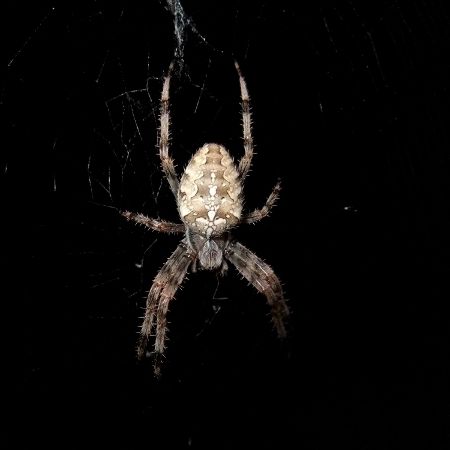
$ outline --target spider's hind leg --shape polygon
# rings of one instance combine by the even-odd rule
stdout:
[[[254,152],[253,147],[253,141],[251,125],[250,98],[245,80],[240,69],[239,65],[235,60],[235,66],[239,77],[241,97],[242,117],[242,124],[244,147],[244,154],[239,162],[238,170],[242,181],[245,178],[250,168]]]
[[[170,129],[169,95],[171,76],[174,64],[171,62],[168,73],[165,78],[161,95],[160,118],[159,151],[159,154],[163,171],[169,183],[172,192],[176,199],[178,190],[179,182],[175,168],[174,162],[169,153]]]

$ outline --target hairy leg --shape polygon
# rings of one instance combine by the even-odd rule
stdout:
[[[238,242],[231,243],[226,252],[226,257],[237,269],[258,291],[266,296],[267,301],[271,308],[273,322],[278,334],[280,338],[286,337],[285,320],[289,313],[288,308],[284,299],[281,283],[269,265],[256,255]]]
[[[235,66],[238,73],[240,85],[242,108],[242,124],[243,130],[244,152],[244,156],[240,159],[238,170],[242,180],[245,178],[250,168],[253,155],[253,140],[251,128],[251,123],[250,100],[246,83],[239,66],[237,62],[235,62]]]
[[[162,168],[171,188],[171,189],[176,199],[178,190],[179,182],[176,172],[173,159],[169,155],[169,143],[170,135],[169,130],[170,124],[169,101],[169,92],[171,75],[173,68],[173,62],[169,65],[169,70],[164,80],[161,96],[160,117],[159,151]]]
[[[127,211],[121,211],[121,215],[125,217],[128,221],[134,221],[135,223],[143,225],[151,229],[159,232],[168,233],[184,233],[185,229],[185,225],[155,219],[151,218],[139,213],[135,213]]]
[[[252,224],[268,216],[271,210],[275,204],[279,197],[279,193],[281,189],[281,183],[277,182],[268,198],[267,199],[265,205],[261,208],[253,211],[247,214],[245,214],[241,220],[241,223]]]
[[[155,365],[155,374],[159,376],[160,366],[160,361],[165,349],[165,339],[167,324],[166,318],[169,304],[186,275],[189,268],[196,256],[188,249],[183,239],[169,258],[155,278],[148,295],[144,320],[140,332],[140,337],[137,350],[138,358],[142,359],[145,355],[149,339],[155,327],[155,319],[156,321],[156,332],[154,349]]]

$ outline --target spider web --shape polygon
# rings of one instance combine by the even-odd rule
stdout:
[[[411,300],[417,290],[431,301],[443,295],[438,281],[428,284],[407,275],[425,268],[444,274],[449,271],[448,202],[450,187],[448,148],[450,50],[448,6],[437,0],[360,2],[355,0],[307,2],[263,1],[199,2],[172,0],[134,4],[91,1],[18,3],[2,6],[1,29],[3,43],[0,100],[4,144],[1,160],[3,206],[7,223],[4,264],[12,328],[23,331],[15,352],[25,369],[20,378],[28,390],[54,384],[66,391],[49,373],[61,374],[89,398],[98,388],[108,406],[108,394],[120,384],[119,375],[108,378],[118,366],[131,386],[134,379],[124,367],[134,367],[134,344],[145,295],[158,269],[176,246],[176,238],[147,232],[124,222],[117,210],[126,209],[177,222],[176,205],[161,174],[157,153],[159,99],[163,75],[173,59],[176,69],[171,88],[172,152],[180,173],[195,149],[207,141],[223,143],[237,160],[242,153],[238,85],[232,60],[240,61],[252,98],[256,155],[245,193],[247,208],[259,207],[279,176],[283,182],[282,198],[272,217],[248,232],[236,230],[237,237],[272,265],[282,279],[294,312],[295,357],[311,369],[310,383],[335,367],[346,365],[358,373],[354,360],[382,379],[367,354],[383,367],[380,352],[388,353],[393,368],[424,363],[408,346],[424,347],[438,361],[440,322],[420,302]],[[279,392],[262,411],[284,410],[281,398],[290,396],[295,370],[277,372],[260,360],[275,360],[264,301],[231,273],[225,282],[207,274],[191,275],[171,312],[170,334],[180,366],[190,368],[176,381],[182,383],[199,369],[227,386],[226,379],[237,379],[240,367],[262,392],[279,381]],[[304,420],[313,428],[332,421],[315,411]],[[430,320],[418,326],[430,338],[423,343],[412,328],[421,314]],[[139,406],[145,409],[164,401],[151,391]],[[352,390],[350,368],[346,376],[333,373],[338,384]],[[193,424],[183,431],[183,444],[197,442]],[[399,280],[389,287],[384,272],[395,273]],[[267,424],[267,429],[285,429],[281,422]],[[171,431],[161,419],[154,419],[163,431]],[[381,323],[386,341],[377,341]],[[376,381],[360,378],[361,387]],[[35,393],[30,398],[42,403],[42,395]],[[191,405],[199,400],[185,394]],[[336,404],[348,402],[338,394]],[[158,417],[148,410],[145,417]]]

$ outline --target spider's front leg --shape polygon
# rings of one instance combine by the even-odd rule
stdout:
[[[266,296],[267,301],[271,308],[273,322],[280,338],[286,337],[285,321],[289,313],[289,310],[285,301],[281,284],[278,278],[270,266],[260,258],[244,246],[238,242],[232,242],[225,253],[227,258],[237,269],[258,291]]]
[[[148,295],[144,320],[141,329],[137,352],[139,360],[145,356],[149,339],[155,327],[155,318],[156,320],[156,332],[154,350],[155,365],[154,367],[155,375],[159,376],[160,370],[161,358],[163,355],[165,347],[165,339],[167,327],[167,315],[169,303],[174,297],[177,290],[185,277],[190,266],[195,259],[196,255],[186,246],[186,240],[182,240],[155,278]]]

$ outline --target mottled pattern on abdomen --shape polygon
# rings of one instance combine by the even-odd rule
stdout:
[[[242,202],[241,195],[242,189],[237,170],[228,152],[223,146],[216,144],[204,144],[194,155],[187,166],[180,182],[178,197],[178,207],[181,218],[190,228],[208,237],[221,234],[227,229],[236,225],[240,220],[242,208]]]

